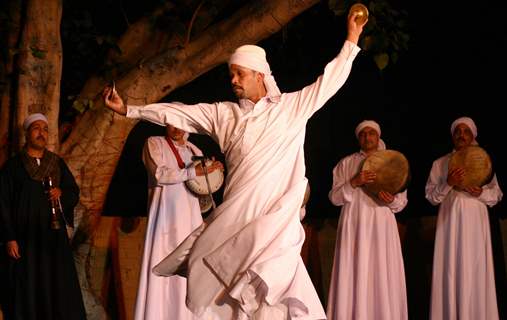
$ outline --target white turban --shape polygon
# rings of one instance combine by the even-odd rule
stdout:
[[[460,124],[465,124],[472,132],[474,139],[477,137],[477,128],[474,122],[471,118],[467,117],[462,117],[457,119],[452,123],[451,128],[451,135],[455,134],[454,133],[455,128]]]
[[[473,141],[470,143],[473,145],[478,145],[478,143],[476,139],[477,135],[477,128],[474,122],[471,118],[467,117],[460,117],[453,122],[451,126],[451,135],[453,135],[456,128],[459,124],[465,124],[471,131],[473,135]]]
[[[264,74],[264,83],[267,92],[267,96],[271,97],[280,96],[281,93],[278,87],[274,78],[271,74],[270,67],[266,59],[266,54],[263,48],[255,45],[243,45],[235,50],[235,51],[231,56],[228,62],[228,65],[235,64]]]
[[[381,135],[381,131],[380,127],[378,123],[372,120],[365,120],[360,123],[356,126],[355,132],[356,138],[359,138],[359,134],[365,127],[369,127],[373,129],[378,133],[379,139],[378,150],[385,150],[386,146],[384,142],[380,137]]]
[[[45,115],[44,115],[41,113],[35,113],[30,115],[24,120],[23,125],[23,127],[25,131],[28,130],[28,129],[33,122],[40,120],[44,121],[47,125],[48,124],[48,120]]]

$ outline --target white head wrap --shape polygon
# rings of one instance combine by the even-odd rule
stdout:
[[[25,131],[28,130],[28,129],[33,122],[40,120],[44,121],[47,125],[48,124],[48,120],[45,115],[44,115],[41,113],[35,113],[28,116],[27,117],[24,121],[23,123],[23,127]]]
[[[377,132],[379,137],[378,150],[385,150],[386,146],[383,140],[379,138],[381,137],[381,131],[380,127],[378,123],[372,120],[365,120],[360,123],[356,126],[355,132],[356,138],[359,138],[359,134],[365,127],[369,127],[373,129]]]
[[[451,126],[451,135],[455,134],[454,133],[455,128],[460,124],[465,124],[472,132],[474,139],[474,141],[477,136],[477,128],[474,122],[471,118],[467,117],[460,117],[453,122]]]
[[[451,135],[453,135],[456,128],[459,124],[465,124],[471,131],[473,135],[473,140],[470,145],[478,145],[478,143],[476,139],[477,135],[477,128],[474,122],[471,118],[467,117],[461,117],[457,119],[451,124]]]
[[[235,50],[235,51],[231,56],[228,62],[228,65],[234,64],[259,72],[264,74],[264,84],[266,88],[268,98],[269,97],[273,97],[280,96],[281,93],[278,87],[274,78],[271,74],[270,67],[266,59],[266,54],[263,48],[255,45],[243,45]]]

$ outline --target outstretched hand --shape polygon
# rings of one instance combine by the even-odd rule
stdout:
[[[121,114],[122,115],[126,115],[127,113],[127,109],[123,101],[113,86],[108,85],[104,89],[102,95],[104,100],[104,104],[110,109],[117,113]]]
[[[348,17],[347,26],[348,32],[347,36],[347,40],[352,42],[357,45],[364,26],[365,26],[368,20],[368,19],[363,20],[358,18],[359,12],[357,11],[353,11]]]

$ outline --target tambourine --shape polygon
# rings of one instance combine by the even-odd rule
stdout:
[[[224,173],[220,170],[215,170],[208,174],[208,178],[210,186],[210,190],[208,190],[208,186],[205,175],[200,176],[196,176],[194,179],[188,180],[185,183],[186,187],[194,194],[198,197],[201,213],[205,213],[211,209],[213,205],[213,201],[209,193],[213,193],[219,190],[223,183],[224,179]],[[205,161],[206,166],[209,166],[213,163],[210,159]],[[194,167],[202,163],[200,159],[194,162]]]
[[[188,180],[185,182],[188,189],[196,195],[198,196],[209,195],[208,184],[207,186],[206,178],[203,174],[202,176],[196,176],[194,179]],[[218,191],[222,185],[224,180],[224,173],[220,170],[215,170],[207,175],[210,183],[211,193]],[[211,159],[205,161],[206,166],[210,166],[212,163]],[[195,161],[194,166],[200,165],[201,161]]]

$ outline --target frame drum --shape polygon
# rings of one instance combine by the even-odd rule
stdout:
[[[410,172],[408,160],[406,158],[402,153],[394,150],[379,150],[368,156],[363,162],[361,170],[363,171],[368,170],[376,173],[376,177],[375,182],[363,185],[363,188],[370,194],[377,196],[380,191],[386,191],[393,195],[402,191],[406,188],[410,177]]]
[[[448,167],[450,171],[455,168],[463,168],[465,171],[464,181],[457,187],[463,188],[468,187],[481,187],[489,182],[492,177],[492,165],[491,160],[487,152],[482,148],[478,146],[469,146],[453,153],[450,158]]]

